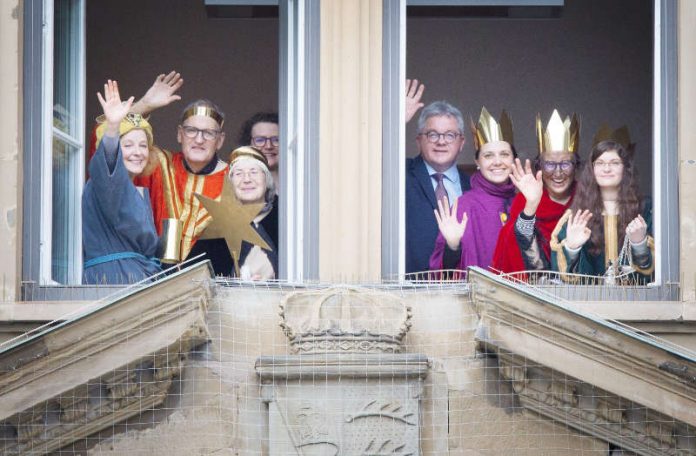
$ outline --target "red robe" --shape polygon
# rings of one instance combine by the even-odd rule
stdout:
[[[207,211],[193,193],[201,194],[213,199],[219,199],[224,181],[228,176],[229,166],[220,160],[214,171],[206,175],[199,175],[191,173],[185,168],[183,153],[174,153],[164,150],[156,149],[151,152],[158,153],[159,165],[149,176],[140,176],[135,178],[135,184],[149,189],[151,202],[155,224],[158,234],[162,235],[163,219],[174,218],[182,221],[181,260],[185,259],[200,236],[212,220]]]
[[[515,224],[527,201],[520,192],[513,201],[510,210],[510,221],[503,226],[500,232],[493,257],[491,269],[505,273],[524,271],[526,267],[515,234]],[[551,235],[558,222],[572,202],[572,196],[566,204],[560,204],[552,200],[548,195],[546,188],[544,188],[541,200],[536,212],[535,228],[537,237],[536,241],[540,244],[541,249],[548,263],[550,256],[550,241]]]

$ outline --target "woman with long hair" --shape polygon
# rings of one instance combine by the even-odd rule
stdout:
[[[580,175],[578,192],[570,208],[561,219],[552,234],[551,242],[552,256],[552,267],[562,273],[574,273],[593,276],[605,276],[608,283],[613,283],[617,277],[640,283],[648,282],[654,269],[653,253],[654,243],[651,236],[652,208],[649,199],[642,199],[639,194],[637,178],[633,158],[633,146],[628,138],[628,133],[625,127],[613,132],[603,127],[596,136],[590,158]],[[562,274],[562,278],[567,281],[577,281],[578,277]]]

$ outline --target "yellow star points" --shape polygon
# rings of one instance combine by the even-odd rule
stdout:
[[[225,178],[219,202],[200,194],[194,193],[210,215],[212,220],[203,233],[200,239],[207,239],[224,238],[234,261],[237,276],[239,276],[239,257],[243,240],[267,250],[272,249],[251,225],[254,219],[262,209],[265,204],[253,204],[243,205],[238,201],[233,192],[229,180]]]

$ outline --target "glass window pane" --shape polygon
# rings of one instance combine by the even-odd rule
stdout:
[[[80,0],[56,0],[54,7],[54,33],[53,102],[53,125],[57,128],[73,137],[77,137],[79,128],[80,96],[75,87],[79,83],[81,30],[80,23]]]
[[[52,155],[52,218],[53,222],[51,250],[51,277],[54,281],[65,284],[70,283],[79,283],[78,278],[73,277],[75,254],[81,228],[78,223],[81,198],[76,189],[80,189],[80,155],[78,149],[54,137]]]

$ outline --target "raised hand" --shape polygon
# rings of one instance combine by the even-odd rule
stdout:
[[[98,92],[97,95],[103,110],[106,124],[106,133],[111,136],[118,133],[120,123],[128,113],[134,101],[134,97],[130,97],[127,101],[123,102],[120,97],[117,81],[108,80],[104,87],[104,96]]]
[[[513,183],[526,200],[524,211],[527,216],[533,216],[536,212],[541,200],[543,192],[543,187],[542,172],[540,171],[534,174],[529,159],[525,160],[524,168],[519,158],[516,158],[514,162],[511,166],[510,178]]]
[[[447,198],[438,201],[438,210],[433,210],[438,224],[439,229],[451,250],[457,250],[466,229],[468,218],[466,213],[463,213],[461,222],[457,221],[457,210],[458,200],[456,200],[450,210]]]
[[[574,250],[584,245],[589,239],[591,235],[591,230],[586,226],[592,217],[592,213],[588,210],[578,210],[574,216],[572,213],[568,220],[566,228],[566,247]]]
[[[416,112],[424,106],[424,103],[420,102],[425,88],[424,84],[420,84],[417,79],[411,80],[406,78],[405,114],[405,121],[408,122],[412,119]]]
[[[634,244],[638,244],[644,241],[647,236],[647,224],[641,215],[639,215],[629,223],[626,228],[626,234],[629,238],[630,241]]]
[[[182,86],[184,81],[180,74],[172,70],[168,75],[162,74],[158,75],[152,85],[145,94],[133,107],[133,112],[145,115],[157,109],[168,105],[173,102],[180,100],[180,96],[176,94],[177,90]]]

